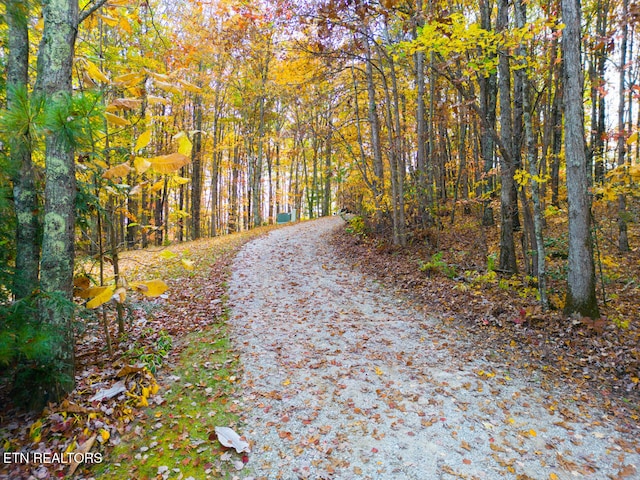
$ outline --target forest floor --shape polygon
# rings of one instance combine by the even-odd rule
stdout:
[[[231,335],[244,368],[241,412],[245,435],[253,447],[247,467],[252,473],[239,478],[361,478],[384,479],[467,478],[637,478],[640,458],[636,404],[610,402],[602,408],[577,385],[546,373],[544,368],[522,368],[511,357],[522,358],[518,335],[505,344],[483,343],[478,336],[454,327],[454,318],[432,314],[430,305],[390,291],[362,271],[371,270],[394,277],[396,265],[356,249],[348,256],[349,240],[334,236],[343,221],[335,216],[282,229],[248,244],[236,258],[229,287]],[[525,321],[517,327],[527,329]]]
[[[168,478],[290,479],[565,478],[637,478],[640,465],[637,371],[638,325],[632,319],[637,306],[637,272],[607,255],[606,274],[618,282],[618,305],[605,307],[606,323],[540,312],[527,280],[496,278],[484,266],[493,233],[465,235],[453,230],[397,250],[368,236],[346,233],[342,219],[335,217],[279,228],[263,237],[264,230],[145,251],[127,252],[122,263],[130,281],[161,275],[171,287],[161,298],[131,301],[125,336],[114,342],[114,354],[107,353],[98,315],[86,319],[78,350],[78,387],[65,404],[51,405],[39,416],[2,408],[0,422],[0,451],[100,451],[105,457],[101,464],[78,466],[75,478],[143,479]],[[69,472],[69,465],[0,464],[0,479],[57,478]],[[215,432],[217,426],[233,427],[251,445],[250,453],[222,447]],[[129,391],[96,401],[94,395],[108,391],[122,381]]]
[[[240,369],[226,334],[225,292],[231,261],[243,244],[275,228],[265,227],[240,233],[168,246],[124,252],[120,254],[120,272],[130,283],[161,278],[170,288],[159,297],[149,298],[132,291],[128,292],[123,335],[118,334],[114,302],[104,305],[113,349],[108,352],[101,309],[81,311],[76,326],[76,388],[61,404],[49,404],[41,413],[26,412],[10,400],[8,388],[10,377],[0,375],[0,480],[67,478],[144,479],[167,478],[221,478],[222,465],[227,466],[227,451],[216,441],[213,425],[232,425],[238,418],[237,402],[233,397]],[[100,458],[78,464],[59,461],[62,453],[77,453],[99,454]],[[87,273],[96,279],[98,269],[96,259],[86,259],[79,262]],[[50,454],[50,462],[35,461],[35,454]],[[12,457],[17,453],[28,454],[28,458]],[[106,279],[113,274],[107,264]]]

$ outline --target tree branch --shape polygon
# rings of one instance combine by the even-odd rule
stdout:
[[[82,23],[85,20],[92,14],[98,10],[107,3],[108,0],[97,0],[88,10],[81,12],[80,16],[79,17],[78,24]]]

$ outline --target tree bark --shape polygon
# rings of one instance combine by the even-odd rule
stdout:
[[[75,175],[74,152],[66,137],[63,126],[47,134],[45,161],[45,204],[42,251],[40,267],[41,289],[48,295],[60,296],[71,304],[73,287],[76,183]],[[36,93],[46,96],[48,107],[65,111],[72,94],[72,68],[78,21],[78,0],[48,0],[43,5],[44,25],[38,60],[38,76],[36,84]],[[74,387],[74,339],[71,308],[62,308],[58,302],[44,302],[40,312],[40,319],[60,334],[60,338],[53,347],[52,363],[58,375],[45,378],[41,387],[43,395],[48,401],[57,401]]]
[[[195,133],[193,135],[192,160],[191,197],[191,240],[197,240],[202,236],[201,229],[201,212],[202,190],[203,181],[202,176],[202,124],[203,120],[202,103],[201,95],[196,95],[193,116]]]
[[[499,52],[498,81],[500,108],[500,121],[501,125],[500,136],[508,155],[501,155],[501,221],[500,244],[500,269],[506,272],[513,273],[517,272],[517,268],[513,230],[514,209],[516,200],[514,195],[515,187],[514,177],[512,113],[511,100],[510,62],[506,52]],[[500,0],[498,6],[497,30],[502,31],[508,27],[508,0]]]
[[[16,229],[16,262],[13,283],[13,294],[17,300],[28,296],[37,288],[39,273],[40,245],[40,207],[38,199],[34,165],[32,161],[31,148],[31,134],[27,123],[26,130],[18,132],[9,139],[10,159],[13,173],[12,177],[14,204],[17,222]],[[26,116],[29,105],[28,87],[29,45],[28,22],[28,8],[25,2],[12,0],[7,2],[6,9],[8,28],[7,88],[7,109]]]
[[[564,61],[565,152],[567,168],[567,184],[569,219],[569,242],[567,289],[565,308],[567,314],[576,313],[593,318],[598,318],[599,312],[595,291],[595,273],[591,232],[591,199],[589,195],[586,165],[583,100],[583,76],[580,47],[581,41],[580,0],[561,0],[562,20],[566,26],[563,32],[562,44]]]
[[[483,208],[482,226],[490,226],[494,225],[494,216],[489,197],[495,187],[493,177],[489,175],[495,164],[495,147],[494,142],[491,136],[486,134],[481,136],[480,141],[480,147],[484,165]],[[496,117],[497,91],[497,77],[494,73],[487,76],[479,75],[481,114],[484,121],[490,128],[495,129]],[[480,4],[481,14],[481,27],[489,31],[492,29],[491,22],[491,6],[489,0],[482,0]]]
[[[617,163],[618,167],[624,167],[626,160],[625,100],[625,85],[627,54],[628,32],[628,9],[629,4],[628,0],[622,0],[622,15],[621,19],[622,27],[622,34],[620,50],[619,93],[618,120],[617,157]],[[618,197],[618,249],[623,252],[629,252],[629,248],[626,205],[626,197],[622,192]]]

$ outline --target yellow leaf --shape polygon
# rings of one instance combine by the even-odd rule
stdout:
[[[112,297],[115,290],[115,286],[108,286],[93,298],[86,304],[86,308],[91,309],[97,308],[99,306],[109,301]]]
[[[113,78],[113,82],[116,86],[121,87],[130,87],[136,85],[140,83],[144,80],[144,76],[137,72],[132,72],[130,73],[121,75],[117,77]]]
[[[194,265],[193,261],[185,259],[181,259],[181,263],[185,269],[190,271],[194,270]]]
[[[133,31],[129,22],[125,17],[120,17],[119,23],[119,27],[127,33],[132,35]]]
[[[124,118],[118,116],[111,113],[105,112],[105,116],[108,122],[118,126],[125,126],[132,125],[130,121]]]
[[[144,148],[150,143],[152,134],[152,130],[147,130],[141,134],[138,138],[135,145],[134,150],[138,151]]]
[[[106,441],[110,438],[110,434],[108,430],[104,429],[100,429],[99,433],[102,440],[101,439],[101,443]]]
[[[155,72],[151,70],[145,69],[145,71],[149,76],[158,81],[165,82],[169,82],[171,79],[168,75]]]
[[[559,480],[559,479],[558,475],[554,473],[550,473],[549,478],[549,480]]]
[[[143,173],[151,167],[151,161],[150,163],[147,159],[140,157],[136,157],[134,160],[134,166],[136,170],[139,174]]]
[[[77,296],[84,299],[90,298],[96,296],[102,292],[108,287],[103,286],[99,286],[97,287],[93,287],[85,289],[79,292]]]
[[[173,137],[178,139],[178,152],[188,157],[191,155],[192,148],[192,144],[187,135],[182,132],[180,132],[184,135]]]
[[[85,59],[85,68],[89,76],[92,80],[96,82],[109,83],[109,79],[95,64],[90,61]]]
[[[31,425],[29,430],[29,434],[32,439],[36,443],[40,441],[41,435],[42,425],[42,421],[38,420]]]
[[[173,176],[169,178],[168,185],[169,188],[176,188],[182,185],[184,185],[190,182],[190,179],[183,177],[177,176]]]
[[[110,26],[114,27],[118,24],[118,20],[108,15],[96,14],[97,16],[103,20],[103,22]]]
[[[528,433],[529,433],[530,436],[535,437],[537,436],[537,434],[535,430],[531,429],[530,429]]]
[[[155,395],[157,394],[159,390],[159,385],[155,382],[150,385],[150,391],[151,395]]]
[[[138,195],[142,193],[142,184],[138,184],[136,185],[130,189],[129,194],[129,196],[134,196]]]
[[[150,105],[155,105],[160,104],[167,105],[171,103],[172,102],[168,99],[161,97],[151,95],[147,95],[147,100]]]
[[[143,102],[139,99],[135,98],[126,97],[124,98],[120,98],[114,99],[111,103],[107,108],[107,111],[113,111],[113,109],[120,109],[133,110],[139,108]]]
[[[282,382],[283,387],[284,386],[286,386],[290,385],[291,382],[290,379],[287,379]]]
[[[69,454],[70,454],[75,450],[77,446],[77,442],[75,440],[71,442],[65,450],[64,453]]]
[[[203,90],[201,88],[186,81],[182,80],[180,80],[180,82],[184,88],[186,90],[193,93],[199,93]]]
[[[112,167],[103,173],[102,177],[106,179],[121,178],[127,175],[131,171],[131,167],[127,163],[123,163]]]
[[[156,85],[161,89],[168,92],[177,94],[181,94],[182,92],[181,90],[174,85],[170,83],[156,80]]]
[[[377,366],[375,368],[375,373],[378,375],[383,375],[384,372]]]
[[[165,182],[164,178],[163,180],[160,180],[155,183],[150,187],[151,191],[157,192],[163,189]]]
[[[182,167],[190,163],[190,159],[182,153],[174,153],[172,154],[159,156],[147,159],[151,164],[152,169],[161,174],[167,174],[172,173],[178,170]]]
[[[141,291],[145,296],[152,297],[156,297],[164,293],[168,288],[165,282],[159,279],[155,279],[150,281],[142,282],[135,284],[135,288]]]
[[[627,145],[630,145],[634,143],[638,140],[638,132],[636,132],[634,133],[628,137],[627,142],[626,140]]]
[[[147,387],[142,387],[142,391],[141,393],[143,398],[148,398],[150,393],[150,389]]]

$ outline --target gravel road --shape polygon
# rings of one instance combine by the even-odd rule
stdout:
[[[229,287],[232,336],[244,367],[242,406],[244,410],[244,434],[252,445],[249,462],[238,478],[273,479],[508,479],[640,478],[640,450],[635,440],[639,431],[599,411],[581,409],[566,392],[543,390],[540,379],[474,359],[448,334],[438,319],[424,317],[399,297],[344,263],[328,244],[328,236],[344,222],[337,216],[285,227],[247,244],[236,258]]]

